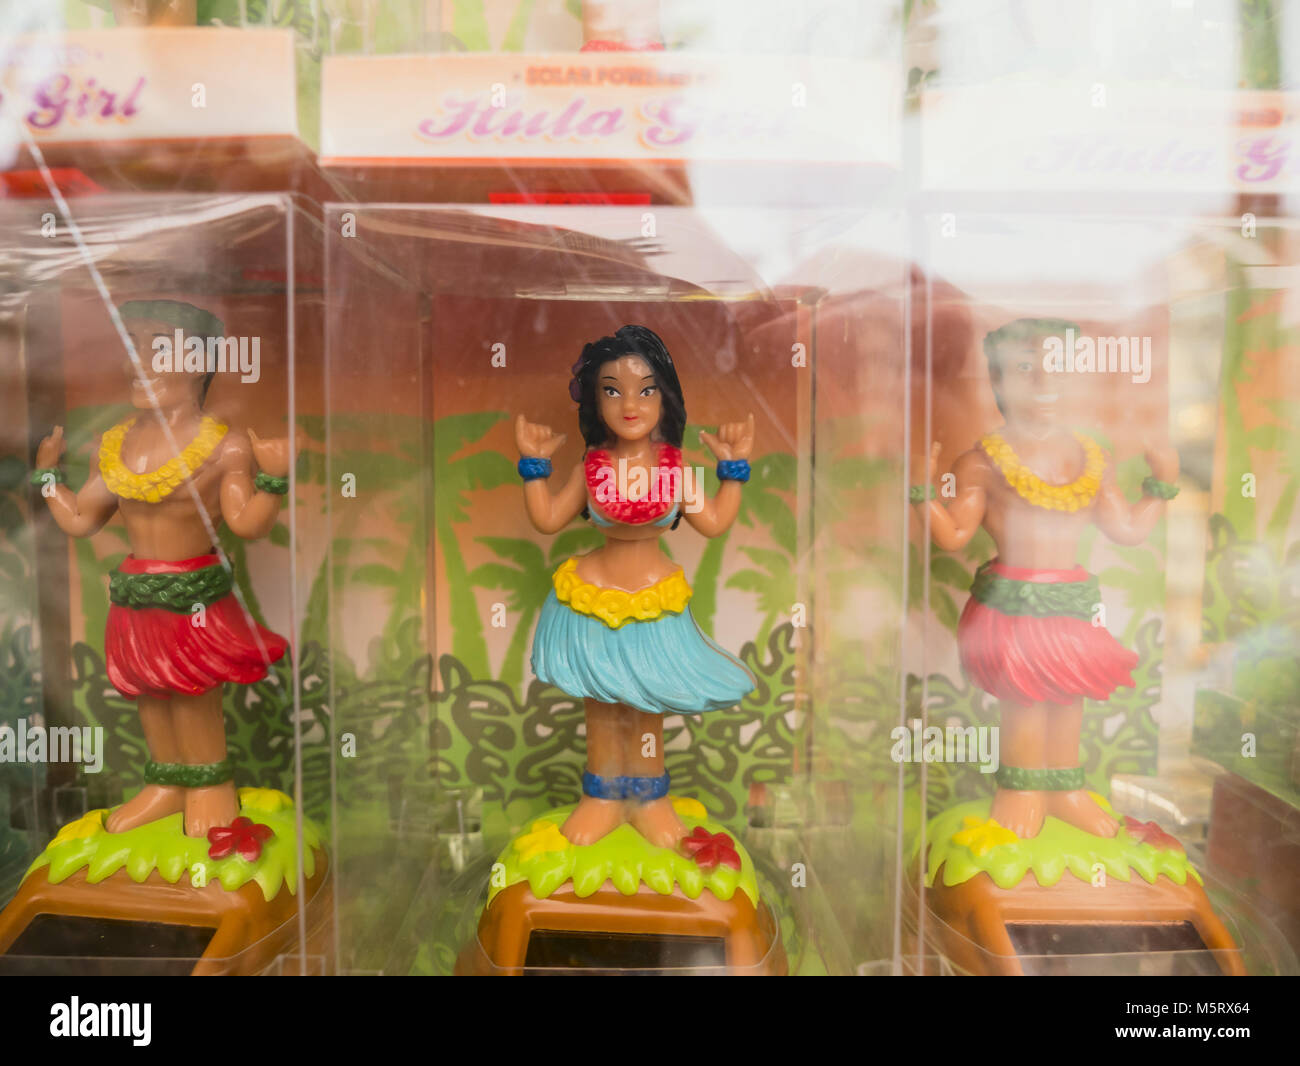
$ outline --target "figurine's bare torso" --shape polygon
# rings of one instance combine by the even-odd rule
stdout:
[[[982,494],[983,517],[982,524],[997,546],[997,557],[1009,566],[1036,568],[1065,569],[1077,565],[1079,541],[1085,529],[1096,522],[1097,500],[1075,512],[1052,511],[1031,505],[1015,492],[982,449],[976,448],[961,455],[953,468],[959,493],[973,491]],[[1076,441],[1065,433],[1043,442],[1007,436],[1023,459],[1046,482],[1063,485],[1077,479],[1084,470],[1084,457]]]

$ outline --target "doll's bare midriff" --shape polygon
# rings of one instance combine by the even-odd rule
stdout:
[[[582,580],[601,587],[635,592],[653,585],[681,569],[661,549],[663,529],[652,526],[616,524],[604,531],[605,541],[603,546],[579,558],[576,573]],[[647,457],[653,463],[653,456],[624,456],[615,451],[615,456],[640,464]],[[591,501],[588,507],[594,509],[599,506]]]
[[[1095,521],[1095,505],[1091,504],[1074,512],[1045,511],[1024,502],[996,471],[983,452],[968,453],[979,467],[985,496],[984,527],[996,544],[998,561],[1010,567],[1042,569],[1070,569],[1077,565],[1079,540],[1084,530]],[[1063,463],[1064,474],[1051,479],[1054,483],[1066,483],[1078,477],[1083,465],[1080,459],[1073,468]],[[1031,465],[1040,463],[1037,452],[1027,449],[1021,452]]]
[[[124,523],[132,553],[138,557],[168,561],[179,561],[210,553],[213,543],[213,532],[221,522],[220,495],[223,467],[229,464],[224,440],[219,452],[190,479],[190,485],[156,503],[125,499],[119,500],[118,508]],[[122,452],[123,463],[133,472],[142,473],[157,468],[172,452],[165,440],[149,439],[161,436],[156,426],[146,427],[137,424],[127,435]],[[183,442],[193,437],[199,428],[195,425],[179,427],[178,439]],[[195,494],[203,511],[196,508]]]

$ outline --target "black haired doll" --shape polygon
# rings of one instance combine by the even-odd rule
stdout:
[[[569,384],[587,451],[559,492],[550,491],[551,457],[566,438],[519,416],[515,427],[527,513],[538,531],[554,534],[585,511],[605,536],[604,546],[560,565],[538,624],[531,663],[538,678],[585,702],[588,754],[582,800],[560,830],[572,844],[590,844],[628,820],[654,845],[674,846],[684,830],[669,800],[662,741],[662,720],[666,714],[697,714],[733,706],[755,687],[750,671],[701,632],[687,607],[692,593],[682,570],[660,550],[659,536],[682,517],[706,537],[728,531],[737,515],[754,437],[753,418],[721,426],[717,436],[701,432],[701,438],[717,459],[721,488],[712,500],[705,496],[694,471],[683,468],[681,449],[687,414],[676,370],[663,341],[646,326],[630,325],[584,347]]]

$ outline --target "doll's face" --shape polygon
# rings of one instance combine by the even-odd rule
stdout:
[[[630,354],[605,363],[598,369],[596,387],[600,415],[605,425],[613,436],[624,441],[640,440],[652,434],[658,427],[662,408],[662,396],[649,365],[641,356]]]
[[[138,370],[128,354],[123,356],[124,372],[130,385],[131,403],[138,410],[149,410],[153,408],[145,385],[146,380],[152,388],[154,399],[162,409],[177,407],[197,400],[204,373],[183,371],[185,351],[173,352],[176,328],[162,321],[132,318],[123,322],[141,364]],[[154,345],[157,339],[165,339],[166,345]]]
[[[1041,337],[1011,342],[1000,347],[997,356],[993,384],[1000,397],[1003,411],[1008,424],[1047,426],[1056,422],[1064,375],[1049,372],[1044,365],[1044,351]]]

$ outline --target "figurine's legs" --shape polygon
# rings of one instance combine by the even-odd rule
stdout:
[[[622,716],[628,712],[621,705],[601,703],[590,699],[585,701],[587,772],[612,782],[624,774]],[[585,794],[560,830],[562,835],[574,845],[588,845],[600,839],[625,821],[625,804],[622,798],[607,799]]]
[[[645,778],[659,778],[665,773],[663,745],[663,719],[661,715],[628,708],[624,719],[625,771],[629,776]],[[652,844],[662,847],[674,847],[686,833],[668,797],[664,796],[644,803],[635,803],[629,814],[629,822]]]
[[[178,761],[189,766],[214,765],[225,760],[227,752],[222,700],[222,687],[218,687],[199,695],[175,695],[172,700],[173,723],[180,757]],[[238,815],[238,800],[233,779],[209,786],[185,789],[185,835],[204,838],[210,828],[230,825]]]
[[[1068,791],[1047,792],[1047,813],[1092,834],[1112,838],[1118,830],[1118,823],[1103,811],[1087,794],[1084,788]],[[1045,766],[1052,768],[1069,768],[1078,766],[1080,761],[1080,742],[1084,704],[1080,700],[1067,707],[1059,707],[1052,712],[1048,730]]]
[[[116,809],[106,820],[105,827],[109,832],[122,832],[183,810],[185,801],[184,790],[177,786],[154,784],[146,784],[137,795]],[[137,708],[145,738],[152,761],[160,763],[178,762],[179,752],[175,739],[169,700],[142,695],[137,700]]]
[[[1049,720],[1053,708],[1045,703],[1018,705],[1004,702],[1001,707],[999,762],[1004,766],[1033,769],[1045,766]],[[1046,812],[1044,793],[1040,792],[998,788],[992,806],[991,817],[1021,838],[1032,838],[1040,831]]]

